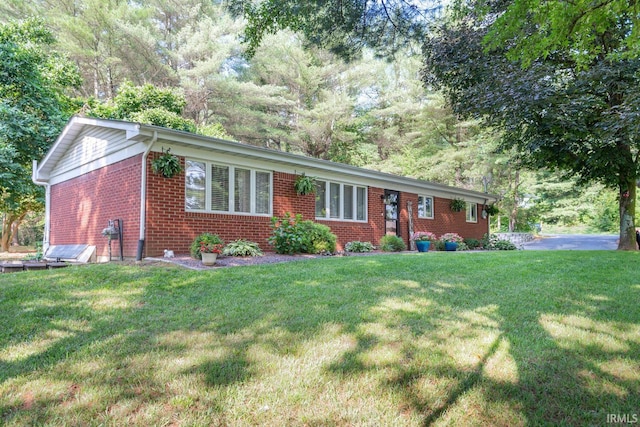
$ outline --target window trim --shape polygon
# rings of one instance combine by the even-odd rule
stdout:
[[[477,223],[478,221],[478,204],[473,202],[466,202],[466,222],[471,223]]]
[[[426,209],[424,209],[424,200],[428,198],[429,199],[431,199],[431,215],[429,216],[420,216],[419,212],[421,211],[418,208],[418,218],[423,219],[434,219],[435,217],[435,213],[434,198],[435,197],[426,195],[420,194],[418,196],[418,203],[421,196],[423,199],[423,212],[426,212]],[[420,203],[417,204],[420,205]]]
[[[325,216],[318,216],[314,205],[315,218],[316,220],[339,221],[365,223],[368,223],[368,187],[351,183],[347,183],[325,179],[316,179],[316,183],[324,183],[325,192],[324,196]],[[331,184],[338,185],[339,187],[338,193],[339,197],[339,215],[335,217],[331,217]],[[352,199],[350,205],[353,218],[349,219],[344,218],[345,208],[347,204],[344,198],[344,186],[349,186],[353,188],[352,195]],[[364,219],[358,219],[358,190],[359,188],[364,190],[363,194],[364,198],[362,202],[364,207]]]
[[[185,212],[227,214],[249,216],[258,216],[271,217],[273,213],[273,197],[274,193],[273,182],[273,171],[262,169],[222,162],[205,160],[193,158],[186,158],[185,161],[191,161],[205,164],[205,205],[204,209],[189,209],[186,205],[186,177],[185,175],[184,194]],[[228,180],[229,186],[228,193],[228,210],[213,210],[211,190],[212,184],[212,174],[211,169],[213,165],[224,167],[228,168]],[[249,212],[235,211],[236,169],[245,170],[250,170],[250,188],[249,186],[250,207]],[[259,173],[266,173],[269,177],[269,204],[268,213],[257,213],[256,211],[258,204],[257,196],[258,192],[256,175]]]

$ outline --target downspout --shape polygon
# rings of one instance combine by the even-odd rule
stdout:
[[[50,229],[50,197],[51,193],[50,189],[50,185],[48,182],[39,180],[36,177],[36,173],[38,166],[37,160],[34,159],[32,163],[32,182],[37,185],[45,187],[45,220],[43,238],[43,253],[46,253],[49,247]]]
[[[147,167],[147,157],[158,137],[157,131],[153,131],[153,136],[142,156],[141,179],[141,184],[140,215],[139,238],[137,250],[136,261],[141,261],[144,248],[146,225],[146,207]]]

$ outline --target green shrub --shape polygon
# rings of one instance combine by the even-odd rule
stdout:
[[[380,240],[380,250],[387,252],[398,252],[406,250],[406,245],[404,241],[400,237],[393,235],[384,235]]]
[[[617,194],[612,191],[608,190],[602,192],[595,200],[592,206],[591,214],[588,223],[591,227],[600,232],[618,232],[620,224],[619,219],[619,209],[617,197]]]
[[[483,245],[484,249],[489,250],[515,250],[517,249],[516,245],[511,242],[507,240],[499,239],[495,234],[487,235],[485,234],[483,241]]]
[[[201,244],[224,244],[223,240],[216,234],[206,233],[202,233],[194,239],[190,247],[190,253],[192,258],[197,259],[201,259],[201,255],[200,250]]]
[[[368,242],[352,241],[354,242],[348,242],[345,246],[345,251],[348,252],[359,253],[370,252],[374,250],[375,248],[372,243]]]
[[[464,238],[464,242],[470,250],[475,249],[476,249],[480,247],[481,245],[481,241],[477,239],[471,238]]]
[[[457,246],[456,251],[465,251],[470,250],[469,246],[464,242],[460,243],[458,243],[458,248]]]
[[[248,256],[251,257],[262,256],[263,254],[257,243],[253,242],[244,239],[240,239],[229,243],[225,246],[223,251],[223,255],[228,256],[244,257]]]
[[[273,246],[276,253],[283,254],[288,254],[303,253],[304,242],[298,226],[302,221],[302,216],[299,214],[293,217],[287,212],[283,218],[272,217],[271,221],[272,235],[267,241]]]
[[[517,249],[516,245],[511,242],[507,240],[497,240],[493,245],[492,250],[515,250]]]
[[[301,232],[303,237],[304,245],[303,252],[315,254],[322,253],[327,253],[331,254],[335,252],[336,248],[337,237],[333,234],[328,226],[308,220],[302,222],[300,225]]]
[[[129,117],[129,120],[140,123],[149,124],[162,127],[194,133],[197,129],[195,123],[191,120],[183,118],[180,114],[172,112],[160,107],[161,108],[152,108],[137,112],[132,113]]]
[[[303,221],[300,214],[293,217],[287,212],[283,218],[272,218],[271,223],[273,233],[268,242],[273,246],[276,253],[285,254],[308,253],[331,253],[335,252],[337,237],[331,232],[329,227],[309,220]]]
[[[432,242],[432,244],[431,249],[437,251],[444,251],[445,249],[445,242],[440,240],[436,240],[438,241]]]

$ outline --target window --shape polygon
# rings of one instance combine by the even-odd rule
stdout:
[[[340,184],[334,183],[330,183],[329,187],[330,191],[330,217],[332,218],[339,219],[340,217],[341,198],[340,191]]]
[[[256,205],[255,214],[269,214],[271,210],[270,208],[271,194],[271,174],[267,172],[263,172],[255,171],[256,183]]]
[[[356,219],[359,221],[367,221],[366,214],[367,209],[366,200],[366,191],[367,191],[365,187],[357,187],[356,194]]]
[[[477,222],[477,203],[466,202],[466,221],[469,222]]]
[[[434,217],[433,201],[433,197],[429,196],[418,196],[418,218],[424,218],[433,219]]]
[[[195,209],[193,210],[205,209],[206,197],[206,163],[187,160],[185,166],[185,203],[187,209]]]
[[[187,210],[269,215],[271,211],[272,187],[271,173],[227,165],[192,160],[186,159],[185,188],[185,205]]]
[[[316,190],[315,194],[316,202],[315,213],[316,217],[321,218],[326,216],[326,182],[322,181],[316,181]]]
[[[235,168],[234,198],[235,203],[234,208],[235,212],[250,213],[251,211],[251,170],[245,169]]]
[[[213,165],[211,167],[212,172],[211,185],[211,210],[218,211],[229,211],[229,166]]]
[[[343,185],[343,199],[345,200],[343,212],[343,218],[346,220],[354,220],[353,213],[353,203],[349,203],[354,200],[353,188],[355,188],[351,185]]]
[[[316,202],[315,211],[317,219],[334,219],[356,221],[366,221],[366,196],[367,192],[366,187],[362,187],[334,182],[316,180]]]

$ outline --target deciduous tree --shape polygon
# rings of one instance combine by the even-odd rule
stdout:
[[[66,89],[79,85],[80,79],[75,66],[51,50],[56,40],[40,21],[29,20],[22,22],[15,21],[0,25],[0,208],[5,214],[5,223],[3,228],[2,249],[7,251],[13,222],[29,210],[41,209],[43,201],[42,187],[37,187],[31,180],[32,161],[42,158],[63,127],[74,107],[73,102],[65,94]]]
[[[425,82],[443,90],[456,112],[462,116],[482,119],[484,125],[502,130],[502,147],[516,147],[525,162],[532,167],[559,169],[583,182],[600,182],[618,189],[620,213],[620,249],[636,249],[634,220],[638,159],[640,115],[640,62],[627,45],[627,35],[633,32],[632,21],[625,18],[626,11],[614,13],[602,21],[593,23],[594,40],[583,46],[577,28],[568,28],[563,42],[551,43],[552,50],[543,55],[540,45],[523,40],[529,36],[545,44],[544,28],[533,21],[525,22],[519,13],[510,15],[517,23],[500,18],[495,20],[504,10],[487,10],[485,2],[476,2],[474,8],[459,10],[460,14],[438,27],[425,44]],[[507,24],[518,27],[522,32],[502,31]],[[501,33],[506,41],[493,43],[491,38]],[[587,47],[593,50],[576,54],[577,47]],[[608,31],[596,31],[602,24]]]

